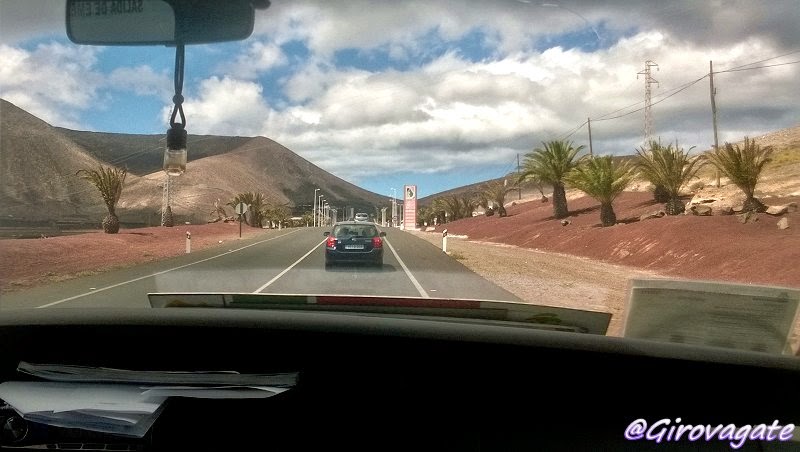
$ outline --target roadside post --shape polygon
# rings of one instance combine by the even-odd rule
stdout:
[[[444,229],[442,233],[442,249],[444,253],[447,253],[447,239],[448,233],[447,229]]]
[[[187,255],[188,254],[191,252],[191,234],[188,230],[186,233],[186,242],[185,247],[186,247],[185,251]]]
[[[242,224],[243,216],[247,211],[249,206],[241,202],[236,205],[235,210],[239,217],[239,238],[241,238],[242,234]]]

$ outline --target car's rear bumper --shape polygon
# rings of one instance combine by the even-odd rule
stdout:
[[[328,249],[326,247],[325,256],[326,263],[341,262],[378,262],[383,260],[383,249],[379,248],[361,252],[355,251],[343,251]]]

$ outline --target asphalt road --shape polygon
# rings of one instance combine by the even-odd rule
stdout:
[[[430,243],[405,232],[390,228],[383,229],[387,233],[383,268],[355,265],[339,266],[325,270],[322,228],[301,228],[269,232],[254,239],[241,240],[228,248],[220,247],[160,261],[7,294],[0,296],[0,309],[27,308],[114,307],[150,307],[146,294],[157,292],[238,292],[251,293],[373,295],[405,297],[461,298],[491,300],[520,301],[516,296],[477,275]]]

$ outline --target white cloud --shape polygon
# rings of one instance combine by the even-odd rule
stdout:
[[[258,134],[263,130],[264,124],[268,119],[271,111],[262,97],[262,86],[256,83],[227,77],[222,78],[213,77],[201,81],[197,97],[187,97],[184,104],[184,110],[187,114],[187,129],[192,133],[249,136]]]
[[[165,72],[157,73],[150,66],[118,67],[106,75],[97,67],[104,48],[91,46],[76,46],[54,42],[40,44],[31,50],[0,44],[0,92],[0,96],[51,124],[56,126],[82,129],[86,127],[81,120],[82,113],[92,110],[103,110],[110,99],[108,90],[130,92],[140,96],[156,96],[167,99],[171,97],[172,83],[171,76]]]
[[[13,45],[31,38],[31,37],[54,36],[66,37],[65,16],[65,9],[66,1],[40,0],[1,0],[0,5],[0,43],[9,45]]]
[[[256,35],[238,56],[209,52],[211,73],[187,74],[186,109],[189,132],[268,136],[344,177],[395,172],[399,164],[423,173],[505,162],[517,152],[527,152],[544,140],[559,137],[592,117],[595,152],[630,153],[642,139],[642,111],[611,121],[600,120],[642,107],[644,84],[635,77],[647,59],[659,63],[653,95],[656,103],[673,89],[706,74],[711,59],[719,70],[795,50],[800,38],[800,10],[793,1],[753,2],[742,0],[661,2],[576,0],[560,8],[544,8],[534,3],[457,0],[414,2],[335,2],[323,1],[275,2],[256,18]],[[149,66],[124,67],[104,75],[96,69],[99,51],[84,47],[49,45],[29,51],[10,46],[0,47],[0,86],[3,97],[22,102],[22,107],[62,125],[78,120],[74,112],[90,108],[112,87],[125,86],[137,95],[170,96],[170,73],[158,73]],[[800,64],[768,69],[720,74],[716,77],[721,136],[726,139],[792,125],[800,112],[800,92],[795,87]],[[708,146],[712,138],[707,78],[653,107],[656,133],[666,140],[679,139],[682,145]],[[336,66],[335,53],[346,49],[408,63],[405,70],[372,71]],[[590,53],[574,48],[553,47],[542,51],[533,49],[545,39],[580,46],[588,43],[565,40],[562,35],[586,30],[586,21],[598,28],[606,48]],[[478,62],[462,48],[443,52],[449,40],[457,40],[480,30],[486,58]],[[257,79],[266,72],[291,64],[291,74],[274,86],[262,86]],[[301,40],[311,54],[295,68],[296,56],[283,54],[282,44]],[[343,155],[367,155],[364,165],[353,166]],[[265,90],[281,90],[269,99],[285,97],[273,105],[266,101]],[[570,137],[579,143],[586,143],[585,127]]]
[[[107,83],[110,88],[125,91],[132,91],[136,94],[142,96],[148,95],[155,96],[166,99],[171,97],[174,89],[171,75],[166,72],[157,73],[149,66],[143,65],[135,67],[122,67],[115,69],[109,74]]]
[[[640,0],[618,0],[607,2],[591,0],[577,0],[565,3],[562,7],[544,7],[536,2],[525,3],[514,0],[488,2],[477,0],[444,0],[413,2],[375,2],[367,0],[340,2],[324,0],[310,0],[281,3],[275,2],[267,10],[259,11],[256,23],[256,34],[274,35],[277,41],[305,40],[314,54],[329,57],[337,50],[344,48],[373,48],[386,44],[390,45],[394,56],[402,58],[403,51],[418,45],[418,38],[434,28],[444,39],[458,39],[473,30],[480,29],[487,33],[487,39],[503,53],[530,50],[532,41],[558,34],[586,29],[587,23],[600,28],[600,37],[607,43],[620,33],[632,30],[663,30],[699,45],[705,45],[712,42],[727,45],[738,42],[744,33],[773,42],[777,48],[793,48],[800,39],[800,11],[795,0],[758,1],[744,0],[709,1],[681,0],[654,3]]]
[[[359,170],[342,159],[328,157],[332,151],[360,153],[366,150],[372,153],[368,167],[371,173],[396,171],[398,161],[417,171],[451,170],[453,166],[505,162],[509,154],[501,149],[527,152],[543,140],[555,138],[586,121],[631,105],[616,115],[642,107],[644,81],[636,76],[648,58],[658,61],[660,70],[652,75],[661,83],[652,89],[655,103],[676,88],[707,73],[709,58],[721,69],[752,61],[752,55],[774,55],[780,51],[771,42],[754,37],[726,46],[698,46],[659,30],[630,36],[606,51],[590,53],[553,48],[541,53],[518,52],[489,62],[471,63],[450,52],[423,67],[403,72],[393,71],[378,73],[349,69],[337,69],[316,62],[297,73],[286,83],[289,94],[309,93],[302,107],[275,113],[262,132],[341,175],[357,175]],[[797,64],[775,69],[717,75],[718,103],[728,106],[728,114],[720,112],[721,126],[742,129],[741,109],[747,118],[762,118],[748,124],[752,133],[776,128],[757,112],[765,108],[790,116],[797,113],[800,96],[793,87],[798,71]],[[711,130],[708,83],[706,79],[654,106],[656,133],[666,140],[680,139],[681,145],[707,147]],[[615,120],[592,122],[596,153],[629,153],[642,142],[642,111]],[[586,127],[570,138],[581,144],[586,143]]]
[[[103,79],[92,69],[97,60],[98,49],[89,47],[77,47],[54,43],[38,45],[33,51],[27,51],[11,46],[0,44],[0,61],[4,62],[0,67],[0,92],[3,98],[55,125],[64,126],[74,126],[77,122],[78,111],[91,107],[97,96],[97,90]]]
[[[274,43],[258,41],[254,41],[247,47],[246,51],[236,57],[233,62],[227,62],[220,65],[217,70],[222,73],[231,74],[240,79],[255,79],[262,73],[274,68],[287,64],[288,60],[278,45]]]

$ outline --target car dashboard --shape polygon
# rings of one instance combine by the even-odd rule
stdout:
[[[17,371],[19,362],[56,363],[144,370],[233,370],[245,373],[298,372],[297,386],[283,393],[259,400],[229,400],[171,399],[145,437],[136,439],[27,423],[25,437],[13,436],[13,410],[0,410],[1,447],[11,449],[46,448],[94,450],[312,450],[420,450],[731,450],[729,441],[631,441],[624,436],[630,424],[640,418],[652,423],[663,418],[686,424],[729,424],[792,423],[798,420],[800,366],[795,358],[536,329],[517,325],[481,324],[448,319],[327,312],[235,310],[177,308],[141,310],[58,310],[8,311],[0,312],[0,382],[24,379]],[[792,441],[746,442],[740,450],[798,450],[798,443]]]

